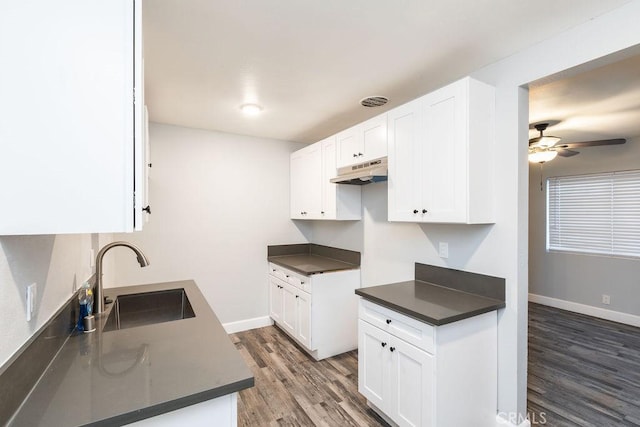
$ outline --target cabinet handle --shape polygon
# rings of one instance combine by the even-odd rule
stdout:
[[[391,323],[391,319],[386,319],[386,323],[389,324]]]
[[[142,208],[142,211],[144,211],[148,213],[149,214],[151,214],[151,210],[150,205],[145,206],[147,207]]]
[[[422,209],[422,213],[425,214],[428,212],[426,209]]]
[[[381,345],[383,347],[384,347],[388,344],[386,342],[382,342]]]
[[[395,351],[395,347],[390,347],[390,351],[392,352]]]
[[[413,212],[415,214],[417,214],[419,211],[416,209],[414,209]]]

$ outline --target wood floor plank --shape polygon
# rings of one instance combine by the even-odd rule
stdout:
[[[640,346],[640,328],[607,321],[538,304],[530,303],[529,308],[528,412],[546,420],[546,426],[592,426],[596,427],[613,426],[640,426]]]
[[[357,350],[317,362],[301,349],[277,327],[272,326],[242,332],[230,335],[232,340],[254,374],[256,387],[240,391],[238,402],[238,426],[326,426],[330,427],[341,426],[388,426],[385,422],[367,406],[365,398],[357,392]]]

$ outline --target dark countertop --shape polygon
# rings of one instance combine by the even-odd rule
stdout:
[[[309,276],[309,275],[346,270],[357,269],[361,267],[355,264],[349,263],[318,255],[310,254],[297,254],[295,255],[269,256],[268,261],[301,274]]]
[[[439,326],[505,307],[505,302],[500,300],[477,295],[417,280],[357,289],[355,293],[370,301],[432,325]]]
[[[359,252],[310,243],[302,244],[270,245],[267,248],[267,257],[268,261],[303,275],[309,275],[346,270],[356,269],[360,268],[360,264],[361,256]]]
[[[89,334],[74,334],[67,341],[11,421],[11,425],[26,426],[120,425],[147,418],[245,389],[254,386],[253,375],[195,283],[189,280],[147,285],[105,289],[105,294],[115,300],[118,295],[184,288],[195,314],[193,318],[105,332],[101,329],[109,313],[97,319],[97,331]],[[110,311],[114,304],[108,304]]]

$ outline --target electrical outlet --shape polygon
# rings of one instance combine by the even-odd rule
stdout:
[[[603,294],[602,297],[602,303],[606,305],[609,305],[610,303],[610,296],[605,294]]]
[[[31,321],[35,308],[37,296],[37,287],[36,283],[33,283],[26,288],[26,319],[28,322]]]
[[[439,256],[442,258],[448,258],[449,254],[448,243],[446,242],[440,242],[439,245]]]

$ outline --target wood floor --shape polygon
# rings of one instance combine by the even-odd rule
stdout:
[[[529,304],[528,413],[532,426],[574,427],[640,426],[640,328],[623,325],[536,304]],[[273,326],[232,334],[231,338],[255,375],[255,387],[240,392],[238,402],[238,426],[383,426],[387,425],[366,405],[365,399],[357,392],[357,351],[346,353],[317,363],[298,347],[280,330]]]
[[[529,304],[529,315],[528,412],[533,426],[546,420],[546,425],[555,427],[572,426],[640,426],[640,328],[607,321],[536,304]]]
[[[387,426],[366,404],[366,400],[357,391],[357,350],[317,362],[301,350],[278,329],[272,326],[229,335],[255,375],[255,387],[240,392],[238,402],[238,426]]]

